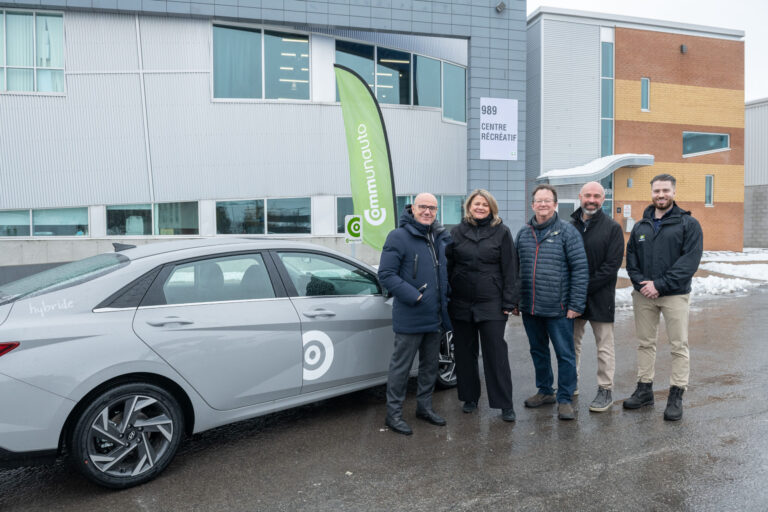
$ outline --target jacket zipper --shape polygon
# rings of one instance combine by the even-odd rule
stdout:
[[[435,271],[438,295],[438,299],[440,306],[440,310],[438,313],[438,320],[440,320],[442,315],[442,296],[440,279],[439,270],[439,261],[437,257],[433,239],[433,235],[430,229],[427,235],[427,244],[430,250],[431,254],[433,258],[433,267]]]
[[[531,225],[532,234],[536,243],[536,249],[535,254],[533,274],[532,291],[532,300],[531,315],[535,314],[534,313],[535,303],[535,284],[538,254],[540,245],[535,233],[535,229]]]

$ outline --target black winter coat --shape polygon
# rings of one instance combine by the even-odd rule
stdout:
[[[654,234],[653,219],[655,208],[652,204],[645,209],[642,219],[636,223],[631,233],[627,246],[626,268],[635,289],[640,290],[642,281],[652,280],[660,296],[679,295],[690,293],[692,278],[699,266],[703,250],[703,234],[699,222],[691,216],[690,211],[685,211],[674,202],[672,209],[663,216],[659,232]]]
[[[593,215],[585,227],[582,217],[582,209],[578,208],[572,215],[572,223],[582,235],[589,267],[589,280],[586,307],[581,319],[599,322],[614,322],[615,302],[615,293],[618,271],[622,263],[624,252],[624,240],[622,228],[619,224],[600,210]]]
[[[490,226],[491,216],[472,226],[465,219],[451,230],[452,243],[447,246],[446,251],[450,289],[449,313],[452,319],[468,322],[481,322],[491,320],[506,320],[503,311],[512,311],[519,300],[519,287],[517,255],[512,235],[508,227],[502,223],[495,226]]]
[[[445,254],[445,248],[450,241],[450,235],[438,221],[429,226],[421,224],[413,218],[411,205],[407,205],[400,218],[399,227],[389,233],[382,250],[378,274],[381,284],[394,296],[393,313],[393,330],[397,333],[424,333],[451,329],[447,308],[448,298],[448,287]]]

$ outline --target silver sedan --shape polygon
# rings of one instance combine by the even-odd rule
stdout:
[[[114,488],[130,487],[153,479],[170,463],[184,435],[384,383],[393,345],[390,306],[373,268],[333,251],[312,244],[228,238],[157,243],[100,255],[61,266],[0,287],[0,464],[5,467],[50,462],[66,451],[78,470],[95,483]],[[443,338],[439,386],[455,385],[451,342],[448,336]]]

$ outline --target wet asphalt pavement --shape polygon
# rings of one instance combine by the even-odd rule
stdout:
[[[674,424],[662,419],[668,386],[669,352],[663,329],[657,359],[656,406],[625,412],[620,405],[635,387],[635,345],[632,312],[618,312],[616,326],[616,371],[613,410],[603,413],[589,413],[588,406],[596,390],[596,352],[589,328],[584,344],[576,421],[558,421],[554,405],[533,410],[523,408],[523,399],[535,392],[532,365],[520,319],[512,319],[507,329],[518,422],[505,424],[483,396],[477,413],[463,415],[454,390],[435,392],[435,409],[447,418],[448,427],[436,427],[414,418],[414,395],[409,393],[405,417],[416,432],[409,438],[384,430],[384,390],[377,388],[199,434],[188,440],[160,478],[137,488],[114,492],[89,484],[62,461],[52,466],[0,471],[0,511],[62,510],[133,511],[195,511],[398,510],[421,511],[513,510],[636,511],[663,510],[720,511],[768,510],[768,308],[768,288],[762,287],[746,296],[699,300],[692,305],[690,327],[691,383],[684,397],[684,419]]]

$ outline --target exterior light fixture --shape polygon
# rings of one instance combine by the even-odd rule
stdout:
[[[681,44],[680,46],[680,50],[681,54],[686,54],[688,49],[687,50],[687,46],[685,44]]]
[[[501,13],[505,10],[506,6],[504,2],[502,1],[496,5],[495,10],[498,12],[496,13]]]

